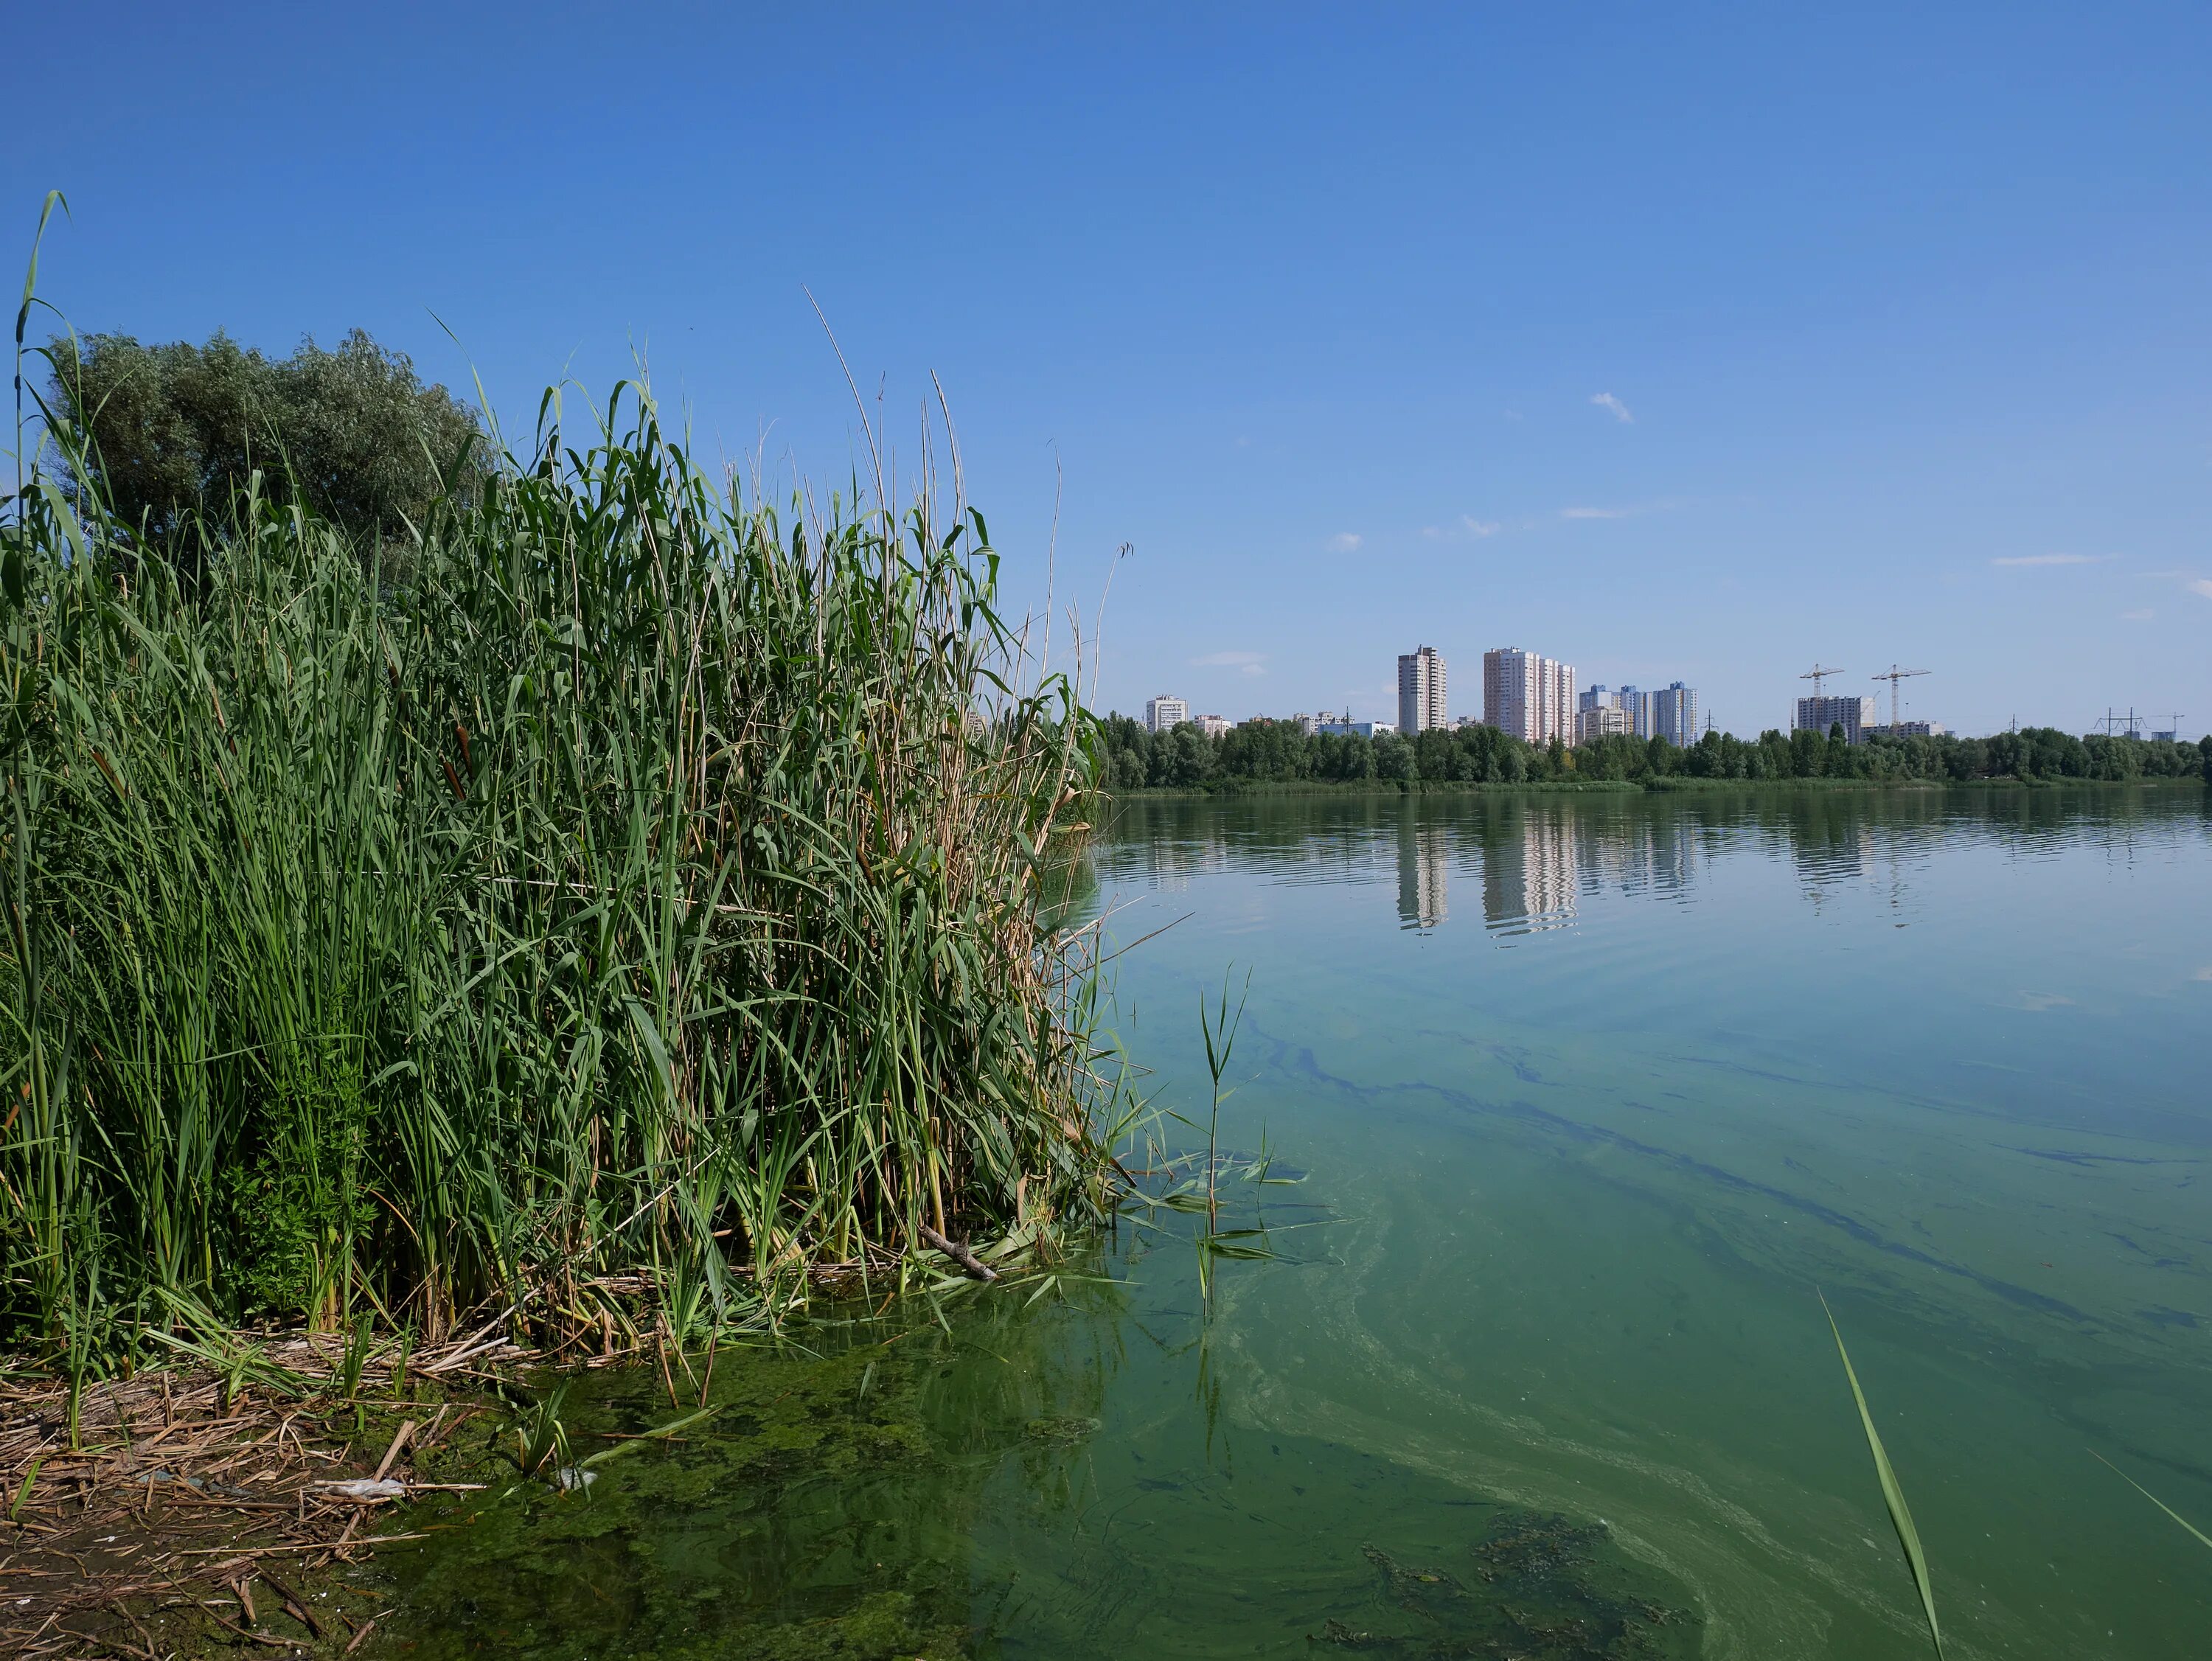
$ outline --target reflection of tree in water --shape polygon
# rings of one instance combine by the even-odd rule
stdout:
[[[1694,1616],[1635,1592],[1625,1574],[1602,1525],[1581,1525],[1556,1514],[1505,1511],[1474,1544],[1464,1578],[1439,1567],[1410,1567],[1370,1544],[1362,1549],[1379,1578],[1376,1630],[1330,1618],[1316,1638],[1323,1646],[1377,1655],[1431,1658],[1519,1658],[1519,1661],[1650,1661],[1698,1653],[1699,1624]]]
[[[944,1325],[819,1322],[784,1350],[720,1353],[708,1393],[718,1416],[698,1430],[606,1466],[587,1492],[564,1495],[489,1467],[480,1476],[501,1499],[465,1495],[416,1519],[436,1531],[416,1555],[380,1559],[399,1582],[401,1610],[386,1624],[421,1661],[468,1656],[708,1658],[726,1661],[927,1655],[947,1660],[976,1652],[973,1536],[988,1482],[1012,1454],[1034,1492],[1068,1492],[1119,1360],[1115,1288],[1077,1283],[1073,1294],[1096,1308],[1058,1311],[1006,1294],[955,1299]],[[574,1444],[587,1451],[666,1421],[674,1410],[658,1371],[634,1370],[581,1379],[566,1419]]]

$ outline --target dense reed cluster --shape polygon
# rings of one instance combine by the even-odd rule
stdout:
[[[1064,680],[1036,674],[991,602],[997,564],[981,518],[925,481],[902,513],[882,488],[779,516],[734,478],[717,483],[633,397],[610,406],[588,448],[563,447],[558,431],[433,511],[401,544],[368,549],[301,509],[248,500],[188,526],[190,559],[112,522],[97,492],[37,476],[0,524],[0,856],[8,895],[0,953],[0,1330],[98,1371],[157,1340],[266,1319],[328,1328],[369,1316],[436,1339],[470,1307],[514,1302],[539,1333],[612,1345],[623,1322],[682,1334],[781,1306],[823,1264],[890,1265],[928,1231],[1023,1240],[1099,1208],[1112,1166],[1099,1133],[1115,1088],[1096,1066],[1081,943],[1046,927],[1038,907],[1055,833],[1087,784],[1086,726]]]

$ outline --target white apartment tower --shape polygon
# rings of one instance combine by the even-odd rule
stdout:
[[[1163,694],[1147,700],[1146,719],[1148,729],[1154,733],[1164,732],[1191,719],[1187,700]]]
[[[1574,743],[1576,715],[1575,670],[1571,665],[1510,646],[1484,653],[1484,722],[1535,744],[1547,744],[1555,738],[1567,743]]]
[[[1662,689],[1644,694],[1649,704],[1649,735],[1664,738],[1679,748],[1686,748],[1698,742],[1698,702],[1696,691],[1678,681]]]
[[[1446,728],[1446,663],[1432,647],[1423,645],[1415,652],[1398,657],[1399,709],[1397,727],[1400,733],[1410,736],[1431,728]]]

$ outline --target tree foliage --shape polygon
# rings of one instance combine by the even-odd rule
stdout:
[[[182,341],[150,346],[120,333],[52,342],[51,410],[77,430],[84,447],[78,492],[90,486],[143,543],[163,546],[197,513],[228,523],[258,472],[264,495],[301,504],[359,537],[393,536],[422,521],[441,494],[471,499],[482,476],[478,421],[442,385],[424,385],[409,359],[356,329],[332,351],[306,339],[289,358],[273,359],[219,332],[201,347]]]
[[[1211,740],[1194,724],[1155,735],[1133,718],[1115,713],[1101,723],[1101,781],[1111,789],[1235,790],[1249,785],[1401,783],[1486,784],[1629,782],[1663,788],[1676,779],[1737,780],[1843,779],[1959,782],[2010,778],[2030,781],[2212,776],[2212,738],[2195,745],[2094,735],[2079,738],[2052,728],[2032,728],[1985,737],[1878,738],[1850,745],[1840,730],[1765,731],[1755,741],[1711,731],[1694,745],[1679,748],[1663,737],[1608,737],[1577,746],[1532,745],[1496,728],[1480,725],[1374,737],[1307,733],[1294,721],[1254,719]]]

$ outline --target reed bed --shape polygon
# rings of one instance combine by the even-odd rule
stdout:
[[[927,470],[900,507],[882,481],[779,513],[735,476],[709,476],[634,389],[605,406],[585,447],[563,446],[555,399],[536,444],[399,544],[365,549],[302,512],[249,498],[189,529],[191,549],[148,548],[106,513],[66,427],[53,433],[64,470],[34,474],[0,529],[0,864],[7,891],[0,967],[0,1338],[43,1353],[79,1386],[173,1351],[209,1357],[246,1324],[408,1332],[434,1346],[487,1313],[516,1343],[600,1355],[777,1318],[824,1270],[897,1277],[929,1260],[931,1235],[1004,1259],[1109,1205],[1119,1087],[1095,1046],[1086,937],[1048,927],[1039,909],[1055,832],[1090,783],[1090,727],[1065,677],[1042,674],[993,606],[997,561],[982,518]]]

